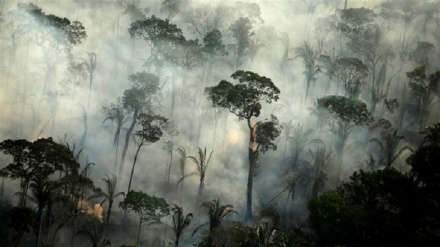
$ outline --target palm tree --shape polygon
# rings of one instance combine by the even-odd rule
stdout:
[[[278,246],[276,240],[277,228],[271,226],[266,222],[261,222],[255,229],[255,236],[254,240],[253,238],[254,246],[259,247],[263,247]]]
[[[120,192],[116,193],[117,183],[117,177],[115,174],[111,174],[111,177],[108,175],[105,176],[107,177],[102,179],[105,183],[106,192],[102,192],[97,196],[104,197],[104,199],[101,203],[101,206],[104,202],[108,201],[108,208],[105,220],[105,224],[109,224],[112,208],[115,199],[120,196],[125,196],[124,192]]]
[[[87,112],[88,112],[90,104],[91,92],[93,81],[94,72],[95,72],[97,64],[96,59],[97,61],[97,57],[96,53],[92,52],[87,52],[88,59],[84,59],[83,57],[83,64],[86,68],[89,74],[89,91],[87,107]]]
[[[318,106],[317,102],[314,102],[314,106],[312,107],[308,107],[308,109],[310,113],[310,115],[315,116],[317,119],[317,129],[319,130],[323,128],[324,126],[328,121],[330,117],[330,114],[328,110],[324,108]]]
[[[182,178],[180,179],[178,183],[180,182],[182,183],[182,187],[183,189],[185,173],[185,168],[187,161],[188,156],[184,147],[180,147],[175,150],[179,153],[180,157],[179,161],[181,174]]]
[[[314,173],[313,183],[311,196],[313,198],[317,197],[319,192],[324,188],[324,184],[327,178],[326,175],[323,170],[328,163],[330,158],[331,152],[327,153],[326,150],[325,146],[321,147],[318,147],[313,153],[313,151],[309,149],[309,155],[312,160],[313,167],[315,172]]]
[[[399,142],[405,137],[397,135],[397,130],[392,131],[392,129],[386,129],[383,131],[381,131],[381,136],[380,140],[376,138],[371,139],[370,142],[374,142],[379,146],[381,151],[382,157],[379,161],[379,163],[382,163],[386,168],[390,168],[396,159],[400,157],[405,151],[409,151],[413,152],[413,150],[407,146],[402,146],[404,147],[399,148]]]
[[[200,205],[208,210],[209,222],[203,224],[199,226],[193,231],[193,235],[202,227],[203,227],[209,224],[209,228],[210,232],[211,232],[220,226],[221,222],[226,218],[232,214],[238,212],[236,212],[231,204],[223,205],[220,204],[220,199],[213,199],[213,200],[205,202],[204,202]]]
[[[205,177],[208,165],[210,160],[213,153],[213,151],[211,151],[208,156],[207,153],[206,146],[203,151],[200,147],[197,147],[198,151],[198,159],[194,156],[187,156],[187,158],[193,161],[197,166],[197,170],[198,171],[187,174],[181,178],[178,182],[178,183],[182,181],[187,177],[195,175],[198,175],[200,178],[199,188],[198,193],[196,206],[197,205],[203,192],[205,187]]]
[[[113,143],[116,149],[115,154],[115,167],[117,167],[117,158],[119,143],[120,132],[123,125],[126,121],[125,115],[123,110],[121,106],[112,105],[111,108],[105,107],[101,108],[104,113],[105,111],[106,117],[103,122],[104,123],[108,120],[112,122],[116,122],[116,129],[113,140]]]
[[[190,213],[185,216],[184,217],[183,208],[175,204],[172,204],[171,209],[172,212],[173,210],[173,217],[172,215],[173,221],[173,229],[176,235],[175,246],[178,247],[179,244],[179,240],[183,232],[188,226],[192,220],[193,219],[193,215],[194,214]]]
[[[303,130],[303,125],[301,124],[296,124],[296,125],[292,127],[291,136],[287,137],[289,139],[293,146],[292,150],[293,154],[291,157],[292,164],[292,168],[293,168],[298,165],[298,162],[301,155],[305,148],[313,144],[319,144],[323,146],[325,146],[322,140],[318,139],[310,139],[310,135],[313,134],[314,130],[312,129]]]
[[[424,138],[421,144],[421,146],[430,145],[440,145],[440,123],[437,123],[432,126],[428,127],[427,127],[422,131],[422,135],[424,135]]]
[[[295,48],[295,58],[302,58],[305,67],[305,71],[303,73],[306,77],[306,90],[305,99],[307,99],[311,83],[316,81],[316,76],[320,71],[320,69],[316,62],[318,54],[313,49],[307,42],[304,42],[304,46]]]

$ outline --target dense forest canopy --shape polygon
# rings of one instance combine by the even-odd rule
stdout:
[[[440,246],[440,0],[331,0],[253,1],[135,0],[54,0],[26,1],[0,0],[0,246],[381,246]]]

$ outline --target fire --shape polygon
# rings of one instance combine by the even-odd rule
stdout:
[[[96,218],[100,221],[103,222],[103,210],[100,204],[95,204],[93,208],[92,208],[86,200],[82,199],[78,202],[77,208],[82,212]]]

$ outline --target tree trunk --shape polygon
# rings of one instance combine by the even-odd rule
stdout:
[[[137,243],[139,246],[140,242],[140,235],[141,231],[142,219],[140,219],[139,224],[137,238]]]
[[[250,119],[247,119],[248,126],[250,130],[249,142],[248,151],[249,169],[247,187],[247,204],[245,217],[245,221],[251,222],[253,220],[252,207],[252,202],[253,182],[254,173],[256,166],[256,164],[258,156],[258,148],[257,146],[254,150],[255,140],[254,131],[253,127],[250,122]]]
[[[138,148],[135,155],[132,168],[130,176],[129,184],[128,187],[127,194],[129,193],[131,188],[132,180],[134,173],[135,166],[139,152],[142,146],[142,145],[141,143],[138,147]]]
[[[133,114],[133,119],[131,124],[126,133],[125,142],[123,150],[121,157],[119,173],[119,178],[123,178],[124,166],[124,164],[128,147],[131,134],[135,126],[137,118],[139,111],[139,109],[135,109],[134,113]]]
[[[173,146],[170,151],[170,161],[168,169],[167,179],[167,183],[169,186],[170,180],[170,176],[172,164],[173,158]]]
[[[38,209],[36,221],[37,224],[35,228],[36,232],[35,230],[36,240],[35,247],[38,247],[40,242],[41,223],[41,222],[43,211],[44,206],[39,206]]]
[[[111,210],[112,210],[113,200],[109,200],[109,202],[106,218],[105,222],[108,226],[110,220]]]
[[[247,187],[247,206],[246,210],[245,219],[247,221],[252,221],[253,217],[252,210],[252,200],[253,184],[253,180],[256,163],[256,155],[252,148],[250,146],[248,150],[249,151],[248,155],[249,163],[249,169]]]

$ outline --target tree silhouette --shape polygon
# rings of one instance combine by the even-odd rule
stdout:
[[[312,47],[306,42],[304,42],[304,46],[295,48],[295,58],[299,57],[300,58],[302,59],[304,64],[305,70],[303,73],[305,75],[306,79],[306,88],[305,99],[307,99],[309,92],[311,84],[315,82],[317,78],[316,79],[316,75],[320,72],[320,68],[318,66],[317,62],[318,56],[317,51],[314,51]]]
[[[117,190],[117,177],[115,174],[111,174],[111,177],[108,176],[110,175],[106,175],[106,178],[101,179],[105,182],[105,191],[101,191],[97,196],[98,197],[102,197],[105,199],[99,204],[104,204],[107,200],[108,202],[108,207],[105,220],[104,222],[108,225],[110,223],[110,219],[113,205],[114,201],[117,197],[124,196],[125,196],[125,192],[116,192]]]
[[[137,213],[139,218],[139,222],[137,238],[137,242],[139,245],[141,226],[144,222],[150,222],[150,224],[156,223],[160,223],[162,218],[170,214],[170,208],[165,199],[158,197],[149,195],[141,191],[130,191],[126,196],[123,202],[120,203],[120,207],[125,210],[131,210]]]
[[[276,145],[272,141],[276,139],[280,134],[280,129],[278,121],[273,114],[269,121],[252,124],[251,121],[252,117],[259,117],[263,102],[270,104],[271,103],[278,100],[280,91],[270,79],[252,72],[238,70],[230,76],[240,82],[234,85],[227,81],[223,80],[216,86],[206,88],[204,92],[208,95],[208,99],[212,102],[213,106],[226,108],[241,120],[245,119],[249,130],[249,142],[248,151],[249,169],[247,189],[247,204],[246,219],[252,220],[252,193],[254,172],[257,165],[259,151],[264,153],[270,149],[276,149]]]
[[[130,176],[127,193],[130,191],[136,162],[138,157],[139,152],[142,146],[149,145],[158,141],[159,141],[163,134],[162,128],[166,123],[169,120],[159,115],[153,115],[142,113],[138,116],[139,125],[143,126],[141,130],[136,131],[135,135],[137,138],[136,142],[137,146],[137,149],[134,157],[133,164]]]
[[[320,108],[326,109],[330,112],[330,117],[335,121],[336,125],[333,125],[331,130],[337,139],[335,143],[335,147],[337,156],[337,163],[339,170],[339,180],[341,175],[343,152],[344,147],[347,139],[351,131],[354,127],[359,126],[366,125],[372,122],[372,117],[368,111],[365,103],[359,100],[351,98],[347,98],[342,96],[325,96],[317,100],[317,103]]]
[[[380,139],[374,138],[369,141],[376,143],[380,148],[381,156],[383,156],[379,159],[379,163],[383,165],[387,168],[390,168],[392,165],[405,151],[409,151],[413,152],[413,150],[407,146],[400,146],[400,142],[404,137],[397,134],[397,130],[393,126],[389,127],[384,127],[380,129]]]
[[[412,106],[412,112],[417,118],[420,130],[422,130],[425,124],[426,119],[429,115],[430,111],[429,107],[434,99],[438,97],[438,93],[440,89],[440,70],[437,71],[429,75],[426,72],[426,68],[423,66],[415,68],[413,71],[406,73],[409,80],[409,86],[411,89],[413,95],[411,104]]]
[[[143,71],[129,76],[129,79],[133,84],[131,88],[124,91],[121,101],[124,111],[128,114],[132,114],[132,118],[131,123],[127,130],[125,137],[125,141],[121,157],[119,172],[118,177],[122,178],[124,170],[126,154],[128,149],[129,141],[132,133],[135,127],[139,115],[142,111],[151,112],[153,111],[153,108],[159,94],[159,79],[156,75]]]
[[[181,236],[184,231],[189,225],[193,219],[193,215],[194,214],[190,213],[185,216],[184,217],[183,208],[179,206],[176,204],[172,204],[171,209],[172,213],[173,211],[173,217],[172,215],[173,221],[173,229],[176,236],[175,245],[177,247],[179,246],[179,240]]]
[[[235,47],[234,51],[236,58],[235,64],[235,68],[236,68],[240,67],[243,62],[242,60],[243,58],[247,53],[251,43],[251,37],[255,34],[251,31],[252,27],[251,21],[247,18],[241,18],[237,20],[230,26],[230,29],[235,40]]]
[[[203,227],[209,224],[209,228],[210,232],[211,233],[220,226],[220,225],[224,219],[228,217],[232,214],[236,212],[231,204],[223,205],[220,204],[220,199],[213,199],[213,200],[205,202],[204,202],[200,205],[205,208],[206,208],[209,218],[209,222],[203,224],[199,226],[193,231],[193,235],[202,227]]]
[[[213,151],[211,151],[208,155],[206,151],[206,146],[203,151],[200,147],[197,147],[198,157],[197,159],[195,156],[188,155],[190,156],[186,156],[186,159],[190,159],[191,160],[196,164],[197,168],[197,172],[190,173],[183,176],[178,182],[178,184],[184,180],[186,178],[190,176],[197,175],[200,177],[199,189],[198,191],[196,204],[198,207],[198,203],[203,193],[205,186],[205,178],[208,165],[213,153]],[[183,153],[181,149],[182,155],[182,160],[183,158]]]
[[[78,168],[79,165],[72,153],[66,146],[56,143],[50,138],[45,139],[44,138],[31,142],[24,140],[13,140],[9,139],[0,143],[0,151],[7,155],[11,155],[13,157],[13,161],[6,167],[1,169],[1,174],[12,179],[21,179],[21,191],[19,203],[20,206],[26,206],[26,197],[31,183],[39,183],[54,173],[63,169],[63,165],[69,167]]]

